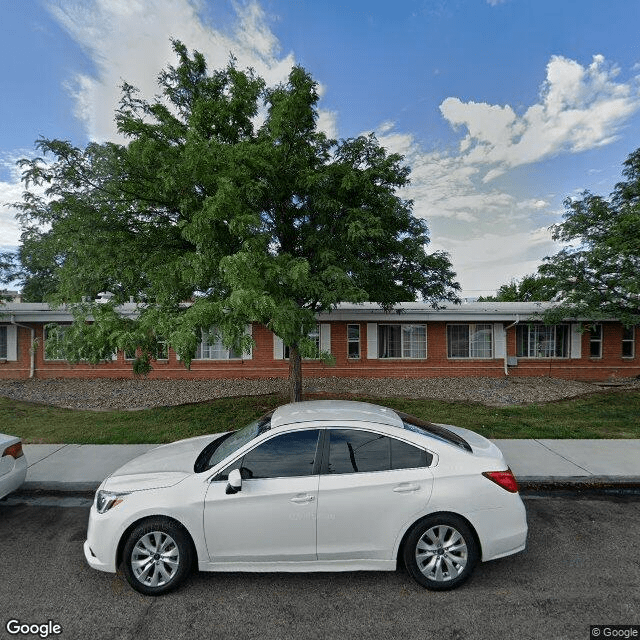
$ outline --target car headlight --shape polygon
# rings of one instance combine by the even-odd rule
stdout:
[[[96,509],[98,513],[102,514],[121,503],[128,493],[119,493],[102,490],[99,490],[96,495]]]

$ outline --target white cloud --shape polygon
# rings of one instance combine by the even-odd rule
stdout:
[[[463,283],[463,295],[476,297],[482,295],[491,295],[498,287],[514,278],[518,278],[536,271],[542,257],[556,252],[558,248],[552,240],[548,228],[542,227],[526,231],[501,233],[499,228],[494,232],[486,232],[471,238],[463,239],[455,237],[439,237],[433,248],[439,248],[448,251],[451,255],[454,266]]]
[[[268,26],[265,14],[257,2],[235,5],[236,23],[231,34],[204,23],[199,14],[198,0],[88,0],[84,2],[58,0],[49,4],[49,10],[75,41],[81,45],[95,65],[96,74],[77,73],[67,84],[76,104],[76,114],[84,123],[90,139],[100,141],[118,139],[113,116],[120,97],[120,87],[124,81],[136,86],[147,100],[158,93],[157,74],[170,63],[175,65],[175,56],[171,49],[170,38],[175,38],[205,55],[210,69],[225,66],[231,53],[236,57],[241,68],[252,67],[271,85],[285,81],[295,61],[293,54],[281,55],[279,42]],[[336,117],[333,113],[320,111],[319,123],[331,136],[336,134]]]
[[[318,129],[322,131],[330,138],[334,139],[338,138],[338,115],[336,111],[320,110],[317,122]]]
[[[511,279],[535,271],[542,258],[559,250],[559,246],[552,242],[546,227],[560,218],[556,196],[531,193],[530,184],[526,189],[528,196],[520,197],[517,180],[509,172],[516,167],[541,162],[560,153],[573,154],[610,143],[626,120],[640,109],[640,88],[637,77],[625,83],[616,81],[619,71],[598,55],[587,68],[567,58],[553,56],[547,66],[547,77],[540,93],[540,100],[519,115],[512,106],[462,101],[454,97],[447,98],[440,106],[441,113],[452,126],[464,132],[457,152],[426,152],[411,134],[398,131],[392,122],[384,122],[376,129],[380,142],[390,150],[402,154],[411,168],[411,185],[403,191],[404,197],[414,200],[414,213],[428,220],[438,248],[448,251],[465,291],[481,289],[490,292]]]
[[[26,151],[22,153],[2,154],[0,158],[0,166],[8,176],[8,180],[0,180],[0,251],[14,248],[19,245],[20,231],[19,225],[15,217],[17,210],[11,205],[21,201],[24,189],[20,180],[21,170],[15,163],[20,157],[27,157],[31,153]]]
[[[640,106],[640,89],[636,78],[626,83],[615,82],[620,71],[597,54],[586,68],[575,61],[559,56],[553,56],[547,66],[547,76],[541,92],[540,101],[529,107],[520,117],[510,105],[504,106],[462,101],[455,97],[448,97],[440,106],[441,113],[454,128],[465,128],[467,133],[460,143],[460,156],[465,163],[482,167],[484,181],[489,182],[511,168],[540,161],[563,152],[576,153],[608,144],[615,140],[620,127]]]

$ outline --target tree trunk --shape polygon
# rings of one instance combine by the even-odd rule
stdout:
[[[289,347],[289,376],[290,398],[290,402],[300,402],[302,399],[302,379],[301,358],[296,344]]]

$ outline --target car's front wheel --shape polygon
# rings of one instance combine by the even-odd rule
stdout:
[[[122,554],[124,574],[132,588],[146,595],[161,595],[177,587],[189,573],[192,562],[191,544],[187,534],[177,523],[165,518],[155,518],[143,522],[134,528],[127,537]]]
[[[407,537],[404,547],[404,560],[406,568],[415,580],[423,586],[433,590],[448,590],[459,586],[470,576],[478,560],[479,552],[476,540],[469,526],[463,519],[451,514],[435,515],[425,518],[415,525]]]

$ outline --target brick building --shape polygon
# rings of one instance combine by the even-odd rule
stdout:
[[[583,380],[606,380],[640,375],[640,364],[636,344],[640,334],[638,327],[627,329],[614,319],[593,325],[572,318],[552,327],[542,324],[539,316],[551,303],[500,303],[491,302],[447,306],[436,310],[423,303],[403,303],[393,312],[385,312],[374,304],[344,304],[332,312],[320,315],[314,336],[322,350],[331,351],[336,365],[329,366],[315,360],[303,360],[303,372],[305,376],[373,377],[538,376]],[[64,309],[52,309],[47,304],[10,302],[0,306],[0,379],[15,378],[132,377],[131,361],[136,354],[116,353],[111,360],[95,365],[84,363],[73,364],[47,355],[48,325],[53,323],[63,327],[72,321],[71,313]],[[154,362],[150,378],[178,379],[287,377],[288,373],[287,349],[278,338],[262,325],[247,326],[256,344],[250,353],[238,354],[226,349],[214,333],[205,331],[189,371],[169,347],[164,358]],[[136,315],[135,303],[121,306],[121,314]]]

